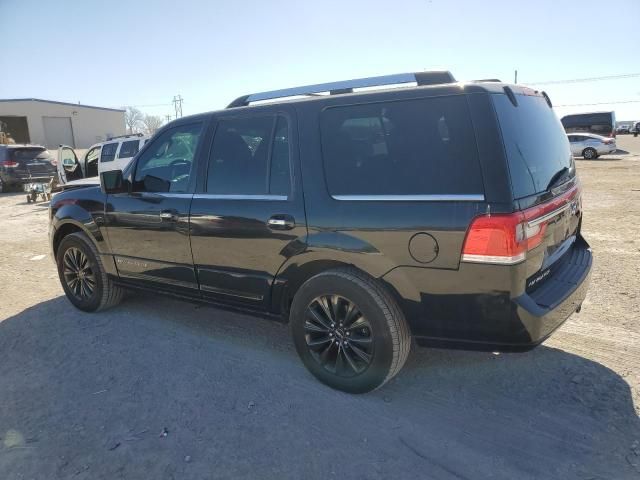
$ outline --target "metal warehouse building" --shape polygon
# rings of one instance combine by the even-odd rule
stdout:
[[[109,137],[125,134],[124,110],[98,107],[30,98],[25,99],[0,99],[0,119],[2,130],[9,134],[18,143],[27,143],[43,145],[51,149],[57,148],[61,143],[77,148],[86,148],[95,143],[105,140]]]

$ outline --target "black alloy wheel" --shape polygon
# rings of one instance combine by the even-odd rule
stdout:
[[[293,339],[296,350],[307,369],[320,381],[333,388],[352,393],[365,393],[380,387],[395,376],[400,371],[410,351],[411,339],[409,328],[397,303],[381,283],[360,270],[346,266],[324,271],[310,278],[300,286],[294,296],[289,314]]]
[[[93,268],[87,256],[79,248],[71,247],[65,251],[63,258],[63,273],[66,284],[70,292],[78,299],[84,301],[88,300],[93,296],[96,289],[96,280]]]
[[[84,233],[76,232],[63,237],[56,250],[56,260],[59,279],[69,301],[77,308],[86,312],[93,312],[109,308],[118,304],[123,296],[123,289],[114,283],[114,279],[107,274],[98,251],[92,240]]]
[[[304,326],[306,343],[313,358],[326,370],[341,377],[352,377],[365,371],[371,363],[374,352],[374,345],[371,326],[358,307],[348,299],[338,295],[324,295],[314,299],[307,307]]]

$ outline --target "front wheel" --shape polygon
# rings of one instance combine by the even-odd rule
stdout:
[[[314,276],[301,286],[294,298],[290,315],[292,333],[296,349],[304,364],[316,378],[333,388],[351,393],[365,393],[380,387],[398,373],[408,357],[411,341],[409,330],[403,315],[394,299],[377,282],[356,269],[346,268],[327,271]]]
[[[589,160],[597,158],[597,151],[593,148],[590,147],[583,150],[583,158]]]
[[[57,250],[56,260],[60,282],[67,297],[74,306],[83,311],[92,312],[108,308],[117,304],[121,301],[123,294],[121,287],[115,285],[112,279],[107,275],[97,250],[92,241],[84,233],[73,233],[63,238]]]

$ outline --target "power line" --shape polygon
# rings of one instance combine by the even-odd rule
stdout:
[[[171,103],[164,103],[160,104],[154,104],[136,105],[127,105],[130,107],[136,107],[136,108],[140,107],[144,108],[145,107],[152,107],[169,106],[173,104]]]
[[[559,105],[555,105],[553,106],[562,107],[586,106],[617,104],[640,103],[640,100],[625,100],[623,101],[619,101],[601,102],[591,103],[571,104]]]
[[[553,80],[538,82],[524,82],[528,85],[545,85],[558,84],[577,83],[581,83],[607,80],[622,79],[640,77],[640,73],[633,73],[631,74],[623,74],[594,77],[582,78],[559,80]]]

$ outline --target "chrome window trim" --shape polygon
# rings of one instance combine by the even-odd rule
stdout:
[[[191,193],[181,193],[175,192],[177,193],[169,192],[134,192],[136,193],[140,193],[153,196],[159,195],[160,196],[168,198],[190,198],[195,194]]]
[[[568,202],[568,203],[549,213],[534,219],[528,222],[527,225],[529,227],[534,227],[551,219],[570,208],[572,202]]]
[[[332,195],[333,199],[341,201],[414,201],[433,202],[456,201],[465,201],[469,202],[484,201],[485,199],[484,194],[428,194],[424,195]]]
[[[288,196],[284,195],[262,194],[264,195],[256,195],[218,194],[195,194],[193,199],[203,199],[226,200],[251,200],[274,201],[284,201],[288,200]]]

